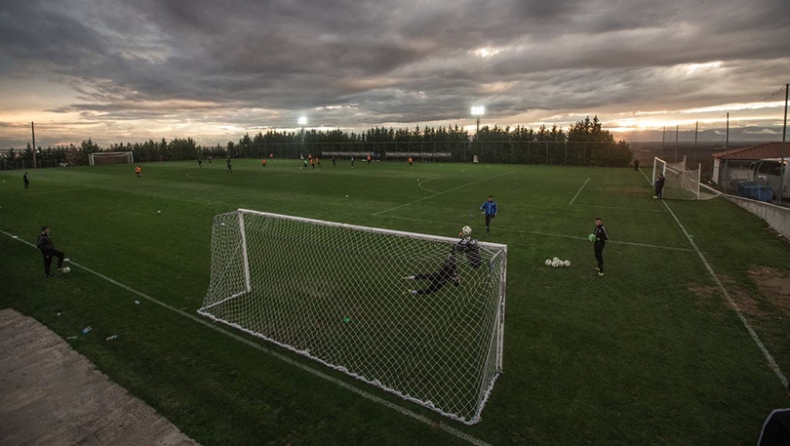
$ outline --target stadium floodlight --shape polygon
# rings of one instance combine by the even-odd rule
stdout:
[[[476,127],[475,140],[477,140],[479,131],[480,123],[480,118],[485,112],[485,106],[471,106],[471,114],[476,117]],[[464,150],[464,162],[466,159],[466,154]]]
[[[479,241],[475,251],[457,251],[458,239],[338,223],[241,209],[214,217],[211,244],[211,276],[208,291],[199,314],[265,340],[465,424],[476,423],[502,369],[507,245]]]

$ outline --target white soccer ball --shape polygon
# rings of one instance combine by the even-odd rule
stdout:
[[[552,261],[551,259],[547,259],[545,262],[546,267],[547,266],[551,266],[552,265]]]
[[[551,260],[554,262],[560,262],[560,259],[557,257],[555,257]]]
[[[556,268],[560,266],[560,262],[558,258],[557,260],[556,258],[552,261],[551,266],[555,268]]]
[[[467,225],[462,228],[462,234],[465,236],[469,236],[472,232],[472,228],[469,226]]]
[[[69,273],[71,271],[69,267],[67,266],[61,269],[62,273]]]
[[[569,260],[565,260],[564,263],[564,267],[569,267],[571,266],[571,262]]]

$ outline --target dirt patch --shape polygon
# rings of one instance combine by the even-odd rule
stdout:
[[[697,296],[705,298],[709,298],[715,294],[718,290],[718,288],[711,286],[706,287],[693,283],[687,285],[688,289],[697,295]]]
[[[766,315],[766,312],[759,308],[759,303],[746,292],[735,286],[733,282],[724,278],[725,287],[742,312],[747,315],[755,317],[762,317]],[[703,301],[708,301],[712,298],[720,299],[720,301],[727,309],[731,309],[729,303],[721,293],[718,287],[714,286],[704,286],[694,283],[689,283],[686,287]]]
[[[766,267],[760,267],[749,270],[749,275],[755,282],[765,298],[786,315],[790,317],[790,271]]]

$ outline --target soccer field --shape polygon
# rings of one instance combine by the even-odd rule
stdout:
[[[690,236],[782,371],[790,372],[790,304],[765,283],[764,272],[788,276],[790,245],[770,233],[762,221],[720,198],[704,202],[654,200],[647,178],[628,169],[542,166],[378,163],[325,163],[322,169],[300,169],[297,160],[276,160],[263,169],[257,160],[235,160],[230,174],[221,160],[212,165],[183,162],[143,164],[142,178],[136,178],[131,165],[31,170],[31,189],[22,189],[22,171],[0,172],[0,308],[11,307],[42,322],[68,341],[103,371],[204,446],[271,444],[310,445],[550,444],[555,445],[725,445],[756,444],[763,421],[772,409],[790,405],[777,374],[717,285],[684,231]],[[212,217],[238,208],[451,237],[468,224],[480,240],[508,245],[504,367],[478,424],[468,427],[239,331],[236,339],[195,320],[209,284]],[[20,241],[34,243],[41,225],[50,225],[54,243],[75,263],[70,274],[44,279],[40,252]],[[604,251],[606,276],[594,276],[593,246],[586,237],[601,216],[611,239]],[[487,236],[478,207],[492,194],[500,211]],[[543,262],[554,256],[572,261],[572,268],[549,268]],[[291,271],[308,285],[321,277],[309,271]]]

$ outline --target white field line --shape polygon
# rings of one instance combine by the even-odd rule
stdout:
[[[423,183],[437,179],[441,179],[439,178],[435,178],[433,179],[426,180],[424,181],[418,182],[418,187],[428,192],[435,193],[433,194],[438,194],[441,193],[424,187],[423,184]]]
[[[438,428],[447,433],[477,446],[493,446],[488,443],[450,426],[442,422],[438,422],[360,389],[279,353],[269,349],[253,341],[226,330],[207,321],[156,299],[108,277],[83,265],[77,263],[72,260],[67,260],[70,264],[86,271],[131,293],[220,333],[298,368],[315,376],[330,382],[344,389],[352,392],[368,400],[382,405],[401,414],[416,420],[433,428]],[[0,232],[36,249],[35,245],[0,229]]]
[[[433,195],[426,197],[407,203],[373,214],[375,216],[379,216],[382,214],[396,210],[401,208],[407,206],[421,202],[435,197],[444,194],[466,187],[485,181],[486,181],[501,177],[510,174],[516,171],[510,171],[499,175],[493,176],[495,177],[486,178],[466,184],[457,187],[441,192],[436,193]]]
[[[570,235],[548,233],[536,231],[529,231],[499,227],[498,225],[497,230],[535,235],[574,239],[589,242],[587,237],[574,236]],[[687,252],[694,252],[693,249],[673,247],[640,243],[623,241],[617,241],[609,240],[607,243],[628,245],[635,246],[658,249]],[[381,218],[386,218],[436,224],[439,225],[455,225],[452,223],[446,223],[433,221],[422,219],[416,219],[405,217],[386,216]]]
[[[702,261],[704,265],[731,306],[735,310],[738,317],[746,328],[753,340],[761,351],[768,362],[771,368],[779,379],[785,389],[788,385],[788,381],[773,357],[762,342],[759,337],[743,314],[741,310],[724,286],[692,238],[688,233],[677,217],[668,205],[665,199],[661,201],[670,213]],[[652,184],[647,176],[642,172],[649,184]]]
[[[580,206],[596,208],[611,209],[626,210],[630,211],[649,212],[655,212],[662,213],[665,211],[658,209],[654,209],[626,207],[606,206],[597,205],[581,204],[577,204],[579,203],[573,205],[575,206]]]
[[[82,190],[86,190],[86,188],[70,188],[66,189],[49,190],[37,192],[24,192],[6,195],[3,196],[3,198],[12,198],[28,196],[33,195],[40,195],[45,194],[66,192],[73,191]]]
[[[572,200],[570,201],[569,205],[573,205],[573,204],[575,200],[586,185],[589,182],[590,178],[588,177],[587,179],[582,185],[574,196]]]

